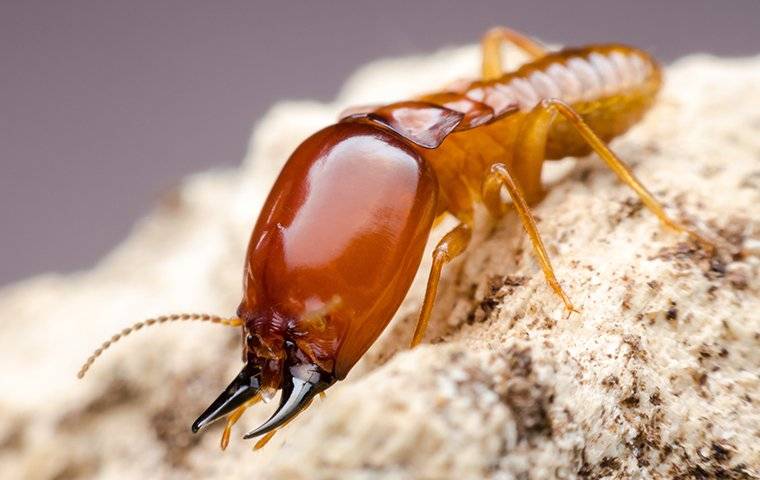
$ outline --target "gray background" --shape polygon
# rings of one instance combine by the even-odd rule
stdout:
[[[88,267],[127,234],[132,224],[184,175],[204,169],[236,165],[242,158],[251,126],[275,101],[285,98],[330,99],[353,68],[377,57],[431,51],[445,46],[475,41],[487,27],[502,23],[549,41],[570,44],[619,41],[646,48],[666,62],[691,52],[705,51],[723,55],[748,55],[760,53],[760,0],[546,1],[404,1],[400,0],[328,2],[180,1],[134,0],[120,2],[0,0],[0,284],[48,270],[67,271]]]

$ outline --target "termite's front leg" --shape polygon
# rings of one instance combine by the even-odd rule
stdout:
[[[421,311],[411,344],[411,347],[418,345],[423,338],[430,318],[437,291],[440,278],[443,266],[462,253],[467,247],[471,238],[471,226],[464,222],[459,224],[445,235],[440,241],[433,252],[433,261],[427,284],[426,291]]]
[[[501,48],[504,43],[508,42],[513,44],[525,52],[534,60],[542,57],[547,53],[543,46],[524,35],[505,27],[496,27],[487,31],[483,36],[481,40],[481,45],[483,54],[482,71],[483,80],[490,80],[498,78],[504,74],[501,59]]]
[[[237,422],[246,410],[261,400],[260,394],[255,396],[236,409],[228,415],[225,427],[223,431],[220,443],[220,446],[222,450],[226,449],[229,443],[232,428]]]
[[[557,280],[554,271],[540,235],[534,218],[524,194],[507,167],[503,164],[494,164],[483,182],[482,193],[484,203],[494,217],[499,217],[505,212],[507,205],[501,197],[501,188],[506,188],[525,230],[529,236],[535,254],[543,271],[548,284],[563,301],[567,310],[577,312]]]

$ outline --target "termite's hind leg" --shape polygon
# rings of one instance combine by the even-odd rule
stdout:
[[[512,200],[522,224],[530,239],[535,254],[549,285],[562,300],[567,310],[573,313],[577,311],[557,280],[554,271],[540,235],[534,218],[527,201],[520,187],[504,164],[494,164],[484,180],[482,188],[483,201],[491,214],[499,218],[504,212],[507,206],[501,197],[502,187],[506,188]]]
[[[665,226],[680,232],[686,233],[708,250],[714,251],[715,245],[695,230],[683,224],[667,215],[662,206],[634,175],[630,169],[593,131],[585,122],[582,117],[563,101],[556,99],[543,100],[536,108],[546,113],[546,117],[550,123],[554,112],[561,114],[578,132],[591,147],[594,151],[617,176],[624,183],[633,189],[645,206],[658,217]]]
[[[487,31],[483,36],[481,40],[481,46],[483,54],[482,69],[482,74],[483,80],[490,80],[501,77],[504,73],[501,58],[501,48],[504,43],[508,42],[513,44],[525,52],[534,60],[543,57],[546,53],[545,47],[524,35],[505,27],[496,27]]]
[[[443,266],[452,260],[463,252],[469,244],[471,237],[471,227],[467,222],[462,222],[444,236],[434,249],[432,265],[427,284],[426,292],[418,321],[410,347],[414,347],[420,343],[424,336],[432,311]]]

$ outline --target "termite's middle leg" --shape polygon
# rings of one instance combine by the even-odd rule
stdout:
[[[501,77],[504,73],[501,58],[501,48],[504,42],[510,42],[525,52],[534,60],[543,57],[546,53],[545,48],[535,41],[520,33],[505,27],[496,27],[487,31],[483,36],[481,40],[481,46],[483,55],[482,66],[482,80],[490,80]]]
[[[482,187],[482,194],[483,202],[493,216],[499,217],[505,212],[507,205],[502,199],[501,195],[502,187],[506,188],[511,198],[523,226],[529,237],[535,254],[549,285],[562,300],[568,311],[577,311],[557,280],[555,274],[527,200],[520,186],[515,180],[505,164],[494,164],[484,180]]]
[[[438,243],[433,252],[433,260],[421,311],[411,344],[411,347],[415,347],[423,338],[431,315],[443,266],[452,260],[463,252],[469,244],[471,237],[471,225],[467,222],[463,221],[445,235]]]

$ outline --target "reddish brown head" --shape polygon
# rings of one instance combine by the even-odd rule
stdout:
[[[269,398],[282,389],[281,404],[270,420],[245,436],[249,438],[276,429],[302,410],[314,396],[345,376],[387,325],[406,294],[419,265],[437,209],[438,184],[433,171],[423,157],[424,149],[437,147],[462,122],[463,114],[425,102],[405,102],[352,116],[311,136],[296,149],[285,165],[266,200],[251,237],[245,263],[243,299],[237,311],[238,319],[225,322],[243,326],[245,366],[230,384],[192,425],[193,432],[262,398]],[[220,324],[226,320],[208,317]]]
[[[265,204],[251,237],[245,265],[244,296],[237,313],[244,323],[246,365],[240,375],[194,425],[194,430],[224,415],[258,393],[270,394],[280,388],[283,392],[280,408],[271,421],[248,435],[262,434],[296,415],[318,392],[345,376],[386,326],[404,297],[417,270],[436,211],[437,182],[430,168],[411,144],[390,129],[361,120],[351,120],[328,127],[303,142],[286,163]]]

